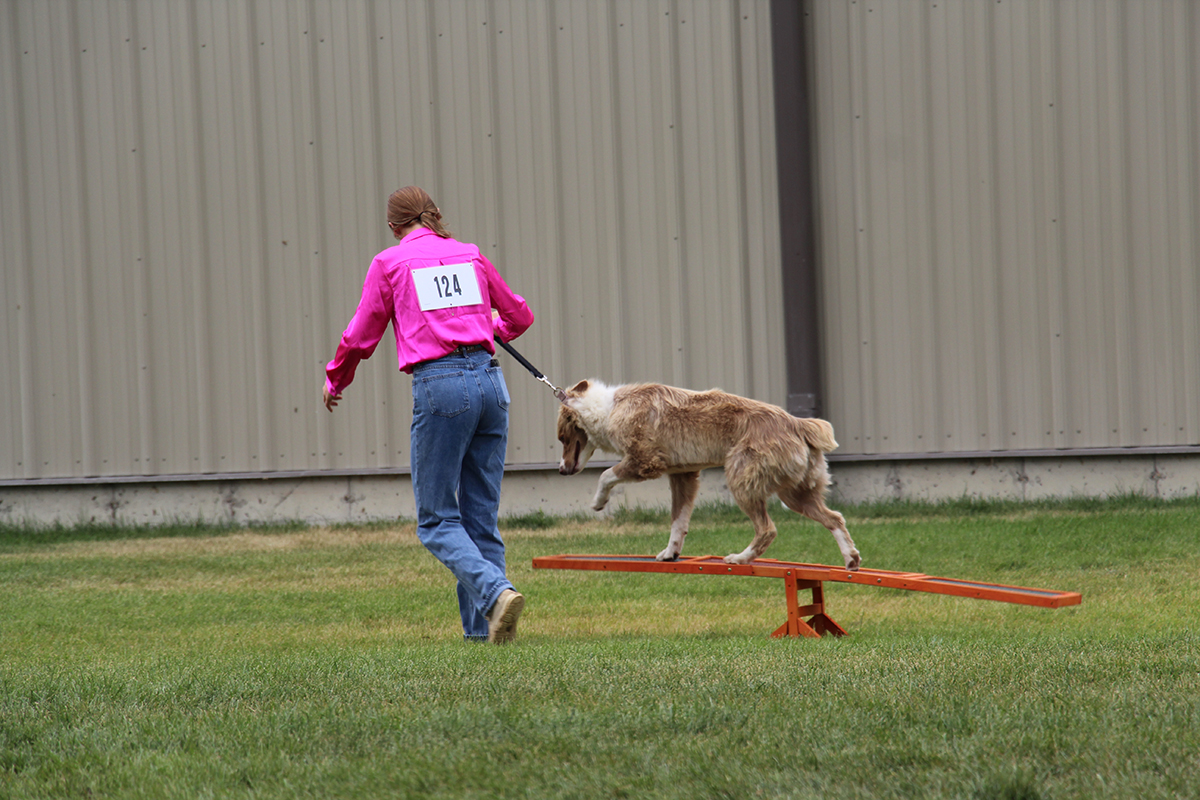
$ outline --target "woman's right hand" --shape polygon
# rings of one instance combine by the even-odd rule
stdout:
[[[323,401],[326,408],[331,412],[342,398],[342,394],[331,394],[327,385],[323,387]]]

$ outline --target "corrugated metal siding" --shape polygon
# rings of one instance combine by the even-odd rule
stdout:
[[[410,182],[429,188],[458,236],[479,244],[533,308],[539,321],[516,345],[559,384],[594,375],[614,382],[657,380],[701,389],[714,385],[781,404],[785,401],[768,4],[759,0],[619,0],[583,3],[530,0],[299,3],[292,0],[147,0],[95,2],[0,0],[0,244],[4,292],[0,363],[11,390],[0,394],[0,479],[256,472],[404,467],[408,460],[409,381],[396,371],[394,345],[386,340],[331,416],[318,403],[322,369],[356,303],[372,255],[392,242],[382,214],[387,193]],[[509,456],[514,465],[555,461],[554,398],[502,353],[514,401]]]
[[[827,402],[844,454],[920,453],[1196,444],[1200,440],[1200,244],[1200,7],[1186,0],[1067,0],[976,2],[957,0],[815,0],[807,4],[816,104]]]

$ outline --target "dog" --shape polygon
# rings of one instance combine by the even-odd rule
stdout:
[[[776,529],[767,512],[767,500],[776,493],[788,508],[820,523],[832,532],[848,570],[858,571],[862,559],[849,534],[843,515],[825,505],[829,477],[825,454],[837,448],[831,423],[820,419],[796,418],[777,406],[716,390],[694,391],[653,383],[609,386],[595,379],[586,379],[565,392],[559,411],[556,434],[563,447],[559,471],[563,476],[579,473],[597,449],[620,455],[621,461],[601,474],[592,507],[599,512],[606,506],[613,488],[621,483],[651,480],[667,474],[672,495],[671,530],[667,547],[656,556],[657,561],[675,561],[680,555],[699,486],[700,470],[723,465],[729,491],[754,524],[754,537],[744,551],[723,557],[726,563],[747,564],[762,556],[776,536]]]

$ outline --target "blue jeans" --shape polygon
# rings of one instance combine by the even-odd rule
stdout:
[[[416,366],[413,372],[413,413],[411,431],[412,476],[418,519],[418,536],[425,547],[454,574],[464,634],[467,639],[487,639],[488,623],[485,615],[503,590],[513,588],[505,573],[505,547],[498,530],[497,521],[507,442],[509,395],[501,369],[485,350],[461,355],[451,355]]]

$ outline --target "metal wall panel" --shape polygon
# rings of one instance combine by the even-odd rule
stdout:
[[[1186,0],[813,0],[807,4],[814,81],[828,410],[845,454],[951,453],[1076,448],[1194,445],[1200,442],[1200,244],[1200,7]]]
[[[404,468],[408,461],[409,380],[397,372],[390,332],[332,416],[319,405],[322,370],[356,304],[371,256],[393,242],[383,219],[387,193],[410,182],[429,188],[457,236],[478,243],[533,308],[538,320],[517,346],[554,380],[663,381],[699,389],[715,385],[781,404],[785,402],[768,4],[763,0],[561,0],[309,0],[0,0],[0,250],[3,296],[0,363],[11,390],[0,394],[0,480]],[[556,462],[553,397],[502,353],[514,401],[509,454],[513,466]]]

